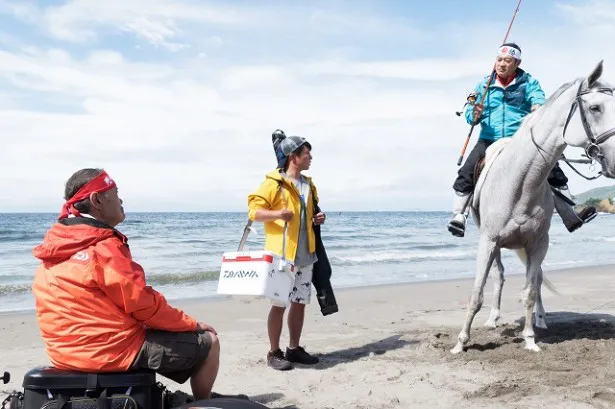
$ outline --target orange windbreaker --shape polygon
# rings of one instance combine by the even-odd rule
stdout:
[[[182,311],[170,306],[162,295],[147,285],[143,268],[132,260],[126,237],[114,229],[94,219],[82,217],[64,219],[54,224],[46,234],[42,244],[34,248],[33,255],[42,261],[36,272],[32,288],[36,306],[37,319],[50,361],[58,368],[86,371],[124,371],[128,369],[139,351],[144,341],[146,327],[170,331],[195,331],[198,323]]]

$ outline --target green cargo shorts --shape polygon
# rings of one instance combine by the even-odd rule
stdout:
[[[211,348],[212,340],[209,332],[173,332],[148,329],[146,333],[145,340],[130,369],[151,369],[161,375],[181,384],[187,381],[200,367],[207,357]]]

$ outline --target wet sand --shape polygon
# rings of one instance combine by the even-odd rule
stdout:
[[[520,298],[525,276],[507,275],[503,293],[502,320],[496,330],[483,327],[489,313],[493,283],[489,280],[486,287],[484,305],[475,320],[467,350],[456,356],[450,353],[464,318],[473,280],[458,280],[358,288],[336,291],[340,312],[323,318],[314,299],[308,308],[302,344],[307,350],[320,356],[322,362],[312,367],[299,367],[287,372],[278,372],[266,366],[265,356],[268,349],[266,326],[268,303],[261,299],[240,298],[211,301],[198,300],[177,304],[198,319],[210,323],[218,330],[222,345],[221,367],[215,390],[222,393],[244,393],[272,408],[322,409],[327,408],[545,408],[615,408],[615,266],[601,266],[546,272],[560,295],[542,289],[548,330],[537,330],[537,343],[543,351],[535,353],[524,349],[521,334],[524,313]],[[20,388],[22,375],[31,367],[48,364],[33,313],[0,315],[1,371],[11,371],[12,381],[7,385],[0,385],[0,400],[11,390]],[[189,391],[189,383],[178,385],[159,376],[168,387]],[[283,345],[289,341],[286,327],[282,336]]]

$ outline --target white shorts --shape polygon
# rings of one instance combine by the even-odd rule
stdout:
[[[313,264],[299,268],[296,273],[293,287],[289,295],[289,301],[293,303],[304,304],[310,304],[312,284],[313,268]],[[272,301],[272,305],[280,307],[284,307],[284,305],[275,301]]]

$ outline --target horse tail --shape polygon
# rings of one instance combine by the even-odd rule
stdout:
[[[527,267],[527,254],[525,250],[526,249],[516,249],[516,251],[517,255],[525,267],[526,265]]]
[[[543,283],[547,289],[556,295],[560,295],[560,294],[557,290],[554,285],[547,277],[543,271],[542,277],[543,275]],[[516,251],[517,255],[520,259],[525,267],[526,265],[527,267],[527,254],[525,250],[526,249],[517,249]]]
[[[543,271],[543,283],[552,293],[556,295],[560,295],[560,294],[557,290],[553,284],[546,276]]]

